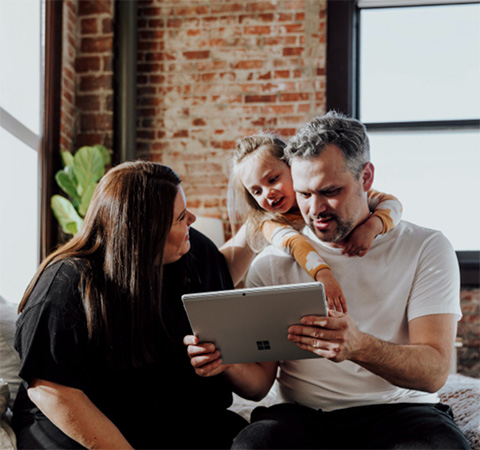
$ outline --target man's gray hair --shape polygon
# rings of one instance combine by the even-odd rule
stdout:
[[[358,179],[366,163],[370,161],[370,146],[365,126],[359,121],[334,111],[330,111],[326,115],[315,118],[301,129],[297,133],[290,141],[285,149],[285,157],[290,165],[294,158],[310,159],[320,155],[327,145],[332,144],[336,145],[343,153],[348,170]]]

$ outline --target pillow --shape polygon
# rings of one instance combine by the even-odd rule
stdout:
[[[9,385],[0,378],[0,448],[3,450],[14,450],[16,447],[16,438],[14,433],[7,421],[3,416],[8,406],[10,399]]]
[[[449,405],[452,409],[455,421],[460,429],[468,439],[473,450],[480,450],[480,380],[475,378],[465,376],[458,374],[451,374],[446,383],[438,393],[441,401]]]
[[[20,359],[13,345],[15,332],[15,323],[18,316],[16,310],[16,305],[8,302],[0,296],[0,378],[8,384],[10,392],[10,407],[12,407],[21,381],[18,375],[20,368]]]

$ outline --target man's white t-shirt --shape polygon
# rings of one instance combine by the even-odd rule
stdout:
[[[408,321],[422,316],[436,314],[456,314],[461,319],[459,271],[455,253],[450,243],[440,232],[424,228],[403,221],[388,233],[377,237],[365,257],[348,257],[341,254],[341,249],[333,248],[319,241],[310,229],[306,227],[303,232],[330,266],[334,275],[340,284],[347,302],[348,312],[360,330],[388,342],[402,344],[408,344]],[[399,388],[360,366],[349,361],[335,363],[323,358],[315,358],[293,361],[281,361],[278,382],[279,395],[284,402],[295,402],[316,409],[329,410],[374,404],[405,402],[416,403],[434,403],[439,400],[436,394]],[[247,279],[247,287],[263,286],[313,281],[310,277],[290,256],[270,245],[256,257],[251,266]]]

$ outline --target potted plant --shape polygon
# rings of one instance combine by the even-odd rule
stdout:
[[[110,165],[111,159],[110,153],[107,148],[102,145],[96,145],[92,146],[84,146],[79,149],[73,154],[67,151],[62,151],[61,154],[64,168],[56,173],[55,179],[60,188],[68,195],[69,199],[59,195],[52,196],[51,201],[52,210],[62,229],[66,234],[75,235],[80,228],[87,210],[94,191],[101,177],[104,175],[106,166]]]

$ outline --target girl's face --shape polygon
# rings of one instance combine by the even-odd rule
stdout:
[[[186,202],[183,188],[179,185],[174,205],[173,222],[167,238],[164,250],[163,261],[164,264],[172,263],[178,260],[190,250],[189,232],[190,226],[196,219],[195,215],[190,212],[186,209]]]
[[[275,157],[270,155],[266,155],[260,150],[246,157],[241,163],[239,169],[239,173],[240,179],[247,191],[255,200],[262,209],[270,212],[282,214],[286,213],[296,205],[296,199],[291,176],[290,169],[287,164]]]

